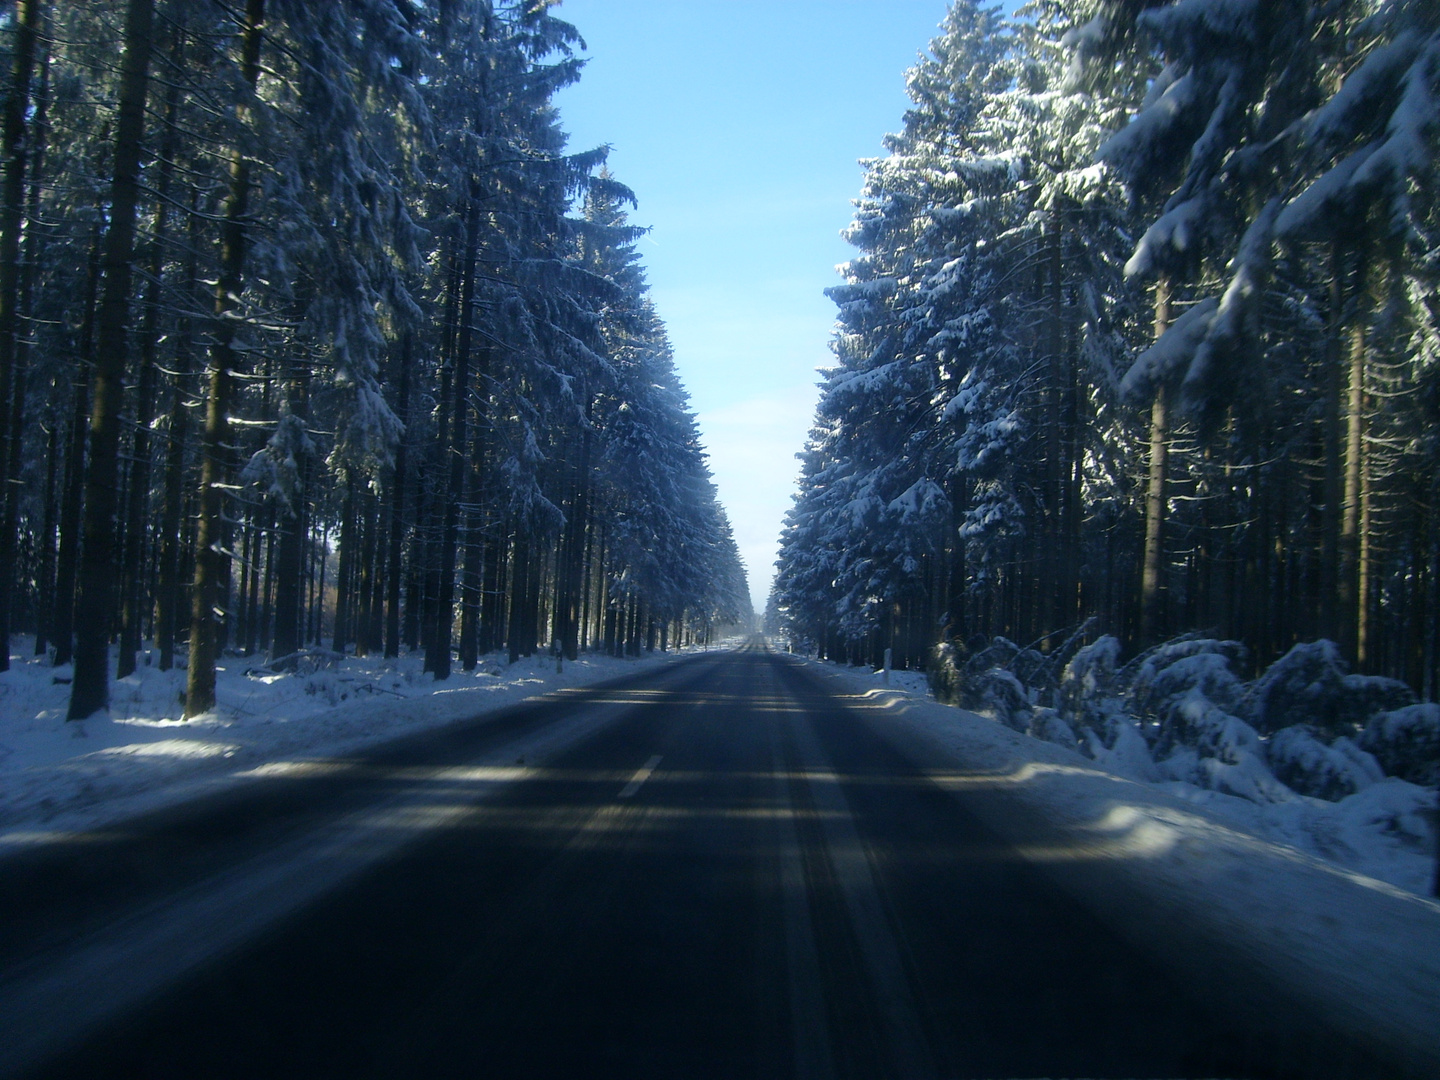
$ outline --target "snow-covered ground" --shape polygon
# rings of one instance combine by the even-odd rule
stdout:
[[[112,685],[110,712],[77,722],[66,722],[70,671],[35,660],[25,639],[15,638],[10,672],[0,673],[0,852],[59,832],[90,829],[239,780],[262,766],[283,759],[344,756],[376,743],[504,707],[549,690],[590,684],[675,659],[678,651],[625,660],[591,653],[557,671],[553,657],[539,656],[508,665],[501,658],[484,657],[474,674],[457,670],[443,683],[422,673],[422,655],[406,655],[397,660],[348,656],[334,663],[321,654],[307,663],[305,674],[278,675],[259,669],[256,658],[225,657],[217,672],[218,709],[189,721],[182,720],[185,671],[161,672],[143,658],[138,672]]]
[[[1278,844],[1416,894],[1429,896],[1436,866],[1435,792],[1394,778],[1386,778],[1336,802],[1296,794],[1282,802],[1260,803],[1180,781],[1150,781],[1144,786],[1165,794],[1228,827]],[[996,744],[996,740],[1023,754],[1026,747],[1060,749],[1054,744],[1023,735],[979,715],[931,701],[925,674],[911,671],[891,671],[887,688],[908,699],[930,706],[913,714],[939,733],[971,743]],[[1071,753],[1076,763],[1098,774],[1109,773],[1140,784],[1145,779],[1127,767],[1122,755],[1110,755],[1098,762]],[[827,663],[824,667],[842,674],[850,684],[865,691],[887,687],[885,673]]]

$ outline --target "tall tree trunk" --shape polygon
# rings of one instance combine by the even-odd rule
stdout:
[[[266,510],[264,570],[260,594],[260,606],[258,622],[258,649],[263,655],[270,656],[273,643],[273,622],[277,541],[276,516],[273,507]]]
[[[12,394],[23,399],[24,385],[15,377],[17,342],[20,335],[19,298],[21,275],[21,234],[26,198],[26,170],[30,155],[27,143],[27,113],[30,106],[30,86],[41,22],[41,0],[17,0],[11,23],[11,75],[0,134],[0,226],[0,448],[8,449],[11,440]],[[0,460],[0,496],[4,501],[5,534],[0,539],[0,671],[9,670],[12,596],[14,592],[16,539],[12,522],[19,520],[9,509],[19,498],[19,489],[13,482],[19,475],[10,473],[10,454]]]
[[[109,220],[104,257],[104,287],[98,319],[98,337],[93,382],[79,596],[87,615],[77,626],[74,676],[67,720],[82,719],[109,705],[109,639],[115,602],[114,573],[120,421],[127,353],[127,332],[146,100],[148,91],[154,0],[129,0],[127,6]]]
[[[459,516],[464,488],[469,385],[469,356],[472,345],[474,277],[478,245],[480,203],[478,193],[472,185],[468,198],[461,270],[458,322],[451,392],[450,432],[444,460],[448,463],[448,481],[440,549],[438,591],[436,598],[435,632],[429,666],[436,680],[445,680],[450,674],[455,575],[459,537]]]
[[[595,636],[591,630],[592,592],[591,586],[593,573],[595,546],[595,537],[597,524],[593,507],[587,498],[587,519],[584,530],[582,565],[580,584],[581,597],[579,615],[580,629],[578,647],[579,651],[588,651]]]
[[[53,422],[48,430],[46,466],[45,501],[43,516],[43,534],[40,541],[40,559],[36,619],[37,624],[35,656],[44,656],[47,651],[54,610],[56,555],[55,539],[57,511],[56,475],[59,458],[59,426]]]
[[[354,636],[352,627],[353,587],[357,549],[357,523],[356,498],[352,472],[346,469],[339,541],[339,558],[335,581],[336,595],[335,620],[333,630],[332,648],[337,653],[344,653]]]
[[[564,656],[572,661],[578,658],[585,554],[589,512],[590,433],[587,426],[581,433],[580,459],[572,485],[572,495],[560,550],[560,560],[557,570],[556,613],[556,632]]]
[[[18,298],[18,319],[25,329],[16,336],[12,379],[7,459],[0,463],[0,482],[8,491],[0,496],[4,520],[0,527],[0,604],[7,611],[0,619],[6,628],[13,623],[14,587],[14,553],[19,534],[19,483],[24,464],[26,402],[31,344],[30,328],[35,306],[35,288],[43,247],[40,207],[49,125],[50,79],[48,38],[41,49],[35,108],[27,139],[32,151],[28,174],[23,251]],[[45,655],[47,645],[40,612],[50,603],[50,583],[54,568],[53,516],[46,516],[51,529],[42,543],[42,564],[48,555],[32,605],[32,617],[36,626],[35,655]],[[47,493],[53,493],[54,449],[47,461]],[[0,629],[0,661],[8,663],[7,630]],[[48,501],[44,513],[52,515],[53,507]],[[54,424],[49,431],[53,443]]]
[[[499,650],[505,639],[505,596],[506,578],[505,540],[494,535],[493,509],[487,508],[487,530],[493,535],[487,535],[484,544],[484,571],[480,618],[478,650],[483,654]]]
[[[1359,543],[1357,574],[1356,666],[1363,671],[1373,668],[1376,660],[1373,637],[1375,627],[1372,620],[1374,535],[1373,502],[1374,486],[1369,456],[1362,437],[1361,456]],[[1398,673],[1383,672],[1394,676]]]
[[[422,627],[428,623],[425,616],[426,596],[425,584],[428,564],[428,515],[425,458],[422,452],[414,485],[415,491],[412,534],[405,600],[403,632],[407,651],[414,652],[420,648]]]
[[[353,611],[355,650],[357,656],[367,656],[374,642],[371,617],[376,584],[375,578],[378,523],[378,507],[376,497],[367,489],[360,493],[360,508],[363,524],[357,580],[356,595]]]
[[[135,424],[131,451],[132,461],[127,503],[121,583],[121,629],[117,663],[117,678],[124,678],[136,671],[137,655],[141,647],[147,538],[149,531],[149,505],[152,449],[150,436],[157,390],[156,368],[157,322],[161,260],[157,252],[151,259],[145,301],[145,315],[141,330],[140,377],[135,396]]]
[[[619,650],[617,642],[618,634],[618,601],[610,597],[605,604],[603,614],[603,632],[604,650],[607,655],[618,656]]]
[[[1334,639],[1343,638],[1343,615],[1337,602],[1341,594],[1340,569],[1340,544],[1344,466],[1341,434],[1343,403],[1344,258],[1341,242],[1337,240],[1331,244],[1329,306],[1326,340],[1325,393],[1322,434],[1324,463],[1322,530],[1318,608],[1318,624],[1324,636]]]
[[[1039,585],[1040,615],[1036,631],[1044,636],[1043,647],[1048,653],[1051,643],[1049,635],[1063,624],[1062,565],[1066,555],[1062,547],[1064,461],[1063,414],[1065,407],[1063,289],[1063,236],[1058,205],[1050,211],[1046,226],[1047,260],[1046,348],[1049,369],[1045,396],[1046,409],[1043,549],[1036,553],[1042,569]]]
[[[609,557],[608,544],[609,539],[608,522],[602,509],[601,513],[597,515],[597,534],[594,557],[590,570],[592,580],[587,595],[592,598],[593,628],[592,639],[597,647],[608,652],[612,644],[606,630],[610,609],[607,591],[607,561]]]
[[[281,420],[294,426],[293,438],[297,470],[295,489],[278,509],[278,541],[276,549],[274,627],[269,657],[272,661],[291,656],[301,649],[305,635],[303,601],[305,549],[310,540],[309,502],[313,461],[308,449],[308,428],[310,417],[308,390],[311,373],[305,356],[298,348],[289,357],[285,391],[286,418]]]
[[[165,243],[167,239],[169,196],[177,150],[177,118],[180,90],[178,83],[172,83],[166,93],[165,134],[160,155],[158,181],[140,339],[140,374],[135,399],[135,419],[122,581],[121,638],[117,662],[117,678],[124,678],[134,672],[141,643],[145,539],[149,529],[149,504],[151,469],[151,430],[157,386],[156,354],[159,342],[158,329]],[[173,59],[183,65],[183,38],[176,41]]]
[[[526,538],[521,531],[517,530],[514,541],[512,558],[513,568],[510,584],[510,600],[507,637],[508,659],[512,665],[521,657],[524,632],[524,608],[527,594],[529,562]]]
[[[437,657],[436,636],[438,632],[437,601],[440,590],[440,535],[443,524],[443,505],[444,495],[437,478],[427,481],[428,490],[424,527],[422,620],[425,658],[423,671],[433,674]],[[444,461],[443,440],[437,435],[436,443],[429,448],[428,458],[431,468],[422,471],[431,478],[437,477]],[[438,400],[443,402],[449,399],[443,391]],[[444,378],[448,382],[448,373]]]
[[[184,473],[189,434],[185,384],[191,373],[193,345],[193,325],[191,319],[182,317],[176,331],[173,385],[166,432],[166,449],[157,572],[154,640],[159,652],[158,668],[163,671],[172,670],[179,624],[181,620],[183,538],[181,534],[185,507]],[[200,196],[192,192],[188,256],[184,280],[192,299],[199,296],[198,263],[200,216],[197,212]]]
[[[1440,689],[1440,483],[1431,478],[1429,500],[1424,512],[1429,526],[1422,531],[1422,542],[1419,546],[1426,565],[1422,616],[1424,627],[1422,636],[1420,661],[1422,674],[1419,684],[1424,701],[1435,701]]]
[[[968,476],[957,470],[947,481],[951,513],[948,547],[948,564],[946,568],[946,607],[944,633],[950,641],[963,642],[971,631],[967,615],[966,593],[968,582],[966,542],[961,532],[968,506],[969,491]]]
[[[237,616],[237,635],[240,651],[247,656],[253,654],[253,636],[252,629],[256,621],[258,602],[258,575],[252,572],[252,568],[258,566],[259,558],[258,553],[259,545],[256,518],[253,508],[245,506],[240,527],[240,573],[239,600]]]
[[[530,584],[530,595],[527,607],[527,655],[534,655],[539,651],[542,634],[545,624],[547,595],[553,584],[548,578],[550,560],[541,557],[538,553],[532,553],[532,566]],[[531,550],[534,552],[539,545],[535,545]]]
[[[1169,434],[1165,386],[1157,387],[1151,410],[1149,468],[1145,502],[1145,531],[1142,569],[1140,638],[1143,645],[1154,644],[1161,631],[1160,613],[1163,590],[1163,535],[1166,505],[1166,489]],[[1156,286],[1154,332],[1157,341],[1170,323],[1170,281],[1162,276]]]
[[[1083,503],[1085,434],[1090,425],[1088,385],[1077,354],[1074,325],[1067,325],[1066,368],[1069,383],[1065,471],[1064,516],[1062,534],[1061,625],[1076,625],[1086,617],[1094,601],[1084,593],[1081,571],[1084,517]]]
[[[379,494],[375,492],[372,496],[372,526],[374,533],[374,542],[371,547],[370,568],[371,581],[370,604],[367,613],[367,644],[371,652],[384,650],[384,607],[386,582],[388,525],[385,506]]]
[[[1366,328],[1363,312],[1357,310],[1351,328],[1349,348],[1344,487],[1339,544],[1340,555],[1338,604],[1341,621],[1341,645],[1346,655],[1360,663],[1360,629],[1363,618],[1360,590],[1361,525],[1364,515],[1365,423]],[[1355,290],[1356,299],[1365,297],[1365,287],[1362,281]]]
[[[314,608],[313,642],[318,648],[323,642],[325,605],[326,601],[326,576],[329,563],[329,533],[328,526],[322,526],[316,547],[315,558],[319,565],[318,580],[316,587],[316,597]]]
[[[401,586],[403,571],[404,540],[406,528],[404,503],[408,480],[408,433],[410,421],[410,388],[413,357],[413,337],[407,329],[402,336],[398,367],[398,389],[397,414],[407,430],[396,446],[394,468],[388,495],[389,519],[385,646],[384,655],[388,658],[398,658],[401,639]]]
[[[245,147],[238,145],[231,150],[229,186],[221,232],[221,263],[215,298],[215,316],[206,404],[206,420],[201,446],[201,470],[185,717],[190,718],[214,708],[216,671],[221,613],[217,605],[226,569],[224,552],[225,536],[221,488],[225,473],[233,372],[240,356],[234,346],[236,314],[243,286],[247,219],[251,184],[250,159]],[[246,0],[241,49],[241,72],[246,94],[253,97],[258,81],[264,18],[264,0]],[[249,96],[236,106],[242,128],[253,106]]]
[[[461,573],[461,626],[458,652],[463,670],[473,672],[477,664],[479,647],[479,628],[483,590],[483,550],[481,499],[481,456],[484,452],[477,422],[472,428],[473,440],[465,455],[465,469],[463,566]]]
[[[55,664],[59,666],[71,663],[74,653],[74,615],[77,577],[80,561],[82,510],[85,490],[86,408],[89,397],[84,373],[93,365],[96,312],[100,273],[100,237],[98,224],[90,243],[79,347],[79,362],[74,378],[65,478],[59,526],[60,535],[56,571],[56,586],[52,610],[52,633],[55,649]]]

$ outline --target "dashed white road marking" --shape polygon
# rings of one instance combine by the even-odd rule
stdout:
[[[628,798],[634,796],[641,786],[645,782],[662,759],[661,755],[654,755],[639,769],[633,775],[629,781],[618,793],[618,798]]]

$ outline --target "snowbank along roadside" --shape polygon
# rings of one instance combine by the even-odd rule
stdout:
[[[262,766],[290,758],[334,757],[465,718],[497,710],[550,690],[583,686],[674,660],[688,652],[653,653],[637,659],[587,654],[557,670],[554,658],[538,656],[510,664],[485,656],[473,674],[456,670],[448,681],[437,682],[422,672],[423,655],[415,654],[392,660],[314,654],[296,674],[276,674],[259,667],[254,659],[227,657],[217,674],[218,708],[188,721],[182,720],[185,671],[162,672],[144,662],[136,673],[113,684],[110,710],[83,721],[65,722],[69,672],[26,655],[19,637],[10,672],[0,673],[0,853],[62,833],[92,829],[241,780]]]

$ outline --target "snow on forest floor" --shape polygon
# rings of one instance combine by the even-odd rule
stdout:
[[[138,672],[112,684],[111,710],[79,722],[66,722],[70,671],[31,657],[27,640],[15,637],[10,671],[0,674],[0,851],[62,831],[89,829],[201,793],[278,759],[344,755],[383,741],[511,705],[539,693],[606,680],[676,658],[677,652],[622,659],[592,653],[565,664],[558,675],[553,657],[537,656],[509,665],[501,657],[484,656],[473,674],[456,668],[449,681],[437,682],[422,672],[423,654],[415,653],[393,660],[347,656],[336,662],[319,653],[307,663],[308,673],[279,675],[260,669],[258,658],[226,657],[217,668],[217,710],[182,721],[185,670],[160,671],[143,655]]]
[[[1298,794],[1286,802],[1263,804],[1179,781],[1148,782],[1144,786],[1165,793],[1230,828],[1298,850],[1304,854],[1428,898],[1436,869],[1436,828],[1416,806],[1417,786],[1389,777],[1335,803]],[[941,735],[962,736],[967,743],[983,736],[1052,750],[1063,748],[1013,731],[999,722],[931,700],[924,672],[891,671],[887,689],[930,706],[913,715]],[[864,689],[887,688],[884,672],[827,663],[823,666],[844,675],[848,681]],[[1068,751],[1071,757],[1097,773],[1108,769],[1135,783],[1145,783],[1117,768],[1120,762],[1098,763]]]

